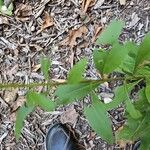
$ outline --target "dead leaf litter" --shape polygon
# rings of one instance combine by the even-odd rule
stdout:
[[[88,57],[89,61],[85,75],[88,78],[93,79],[97,79],[98,75],[92,64],[92,53],[96,39],[101,34],[101,30],[113,19],[121,19],[126,22],[126,26],[119,40],[133,39],[137,43],[141,41],[146,32],[150,31],[150,5],[149,0],[142,0],[144,1],[134,0],[129,1],[121,0],[67,0],[69,1],[59,0],[54,1],[46,0],[39,1],[28,0],[24,1],[14,1],[14,15],[10,17],[0,15],[0,83],[17,82],[26,83],[41,82],[45,80],[40,70],[40,60],[41,56],[47,56],[52,62],[52,66],[50,70],[50,77],[55,81],[64,82],[67,74],[72,65],[84,57]],[[17,143],[14,136],[14,129],[15,113],[25,100],[25,96],[27,92],[27,88],[20,88],[16,90],[0,90],[0,149],[9,150],[7,149],[18,150],[27,149],[44,150],[44,142],[46,133],[50,125],[58,121],[69,124],[73,127],[78,136],[80,143],[84,145],[87,150],[94,150],[107,149],[111,150],[116,149],[120,149],[119,145],[110,146],[99,137],[95,133],[90,127],[87,121],[84,117],[83,112],[84,106],[90,102],[89,98],[87,97],[79,102],[76,102],[71,105],[59,108],[53,112],[45,112],[39,108],[29,115],[24,122],[24,126],[20,140]],[[113,86],[107,83],[102,85],[99,90],[100,96],[105,103],[107,103],[111,101],[113,97],[112,92],[112,87],[120,83],[113,83]],[[119,108],[109,113],[113,123],[113,128],[115,131],[123,125],[123,109]],[[39,87],[37,91],[44,91],[45,87]],[[126,147],[127,150],[131,149],[131,144]],[[51,95],[55,89],[52,89],[49,94]]]

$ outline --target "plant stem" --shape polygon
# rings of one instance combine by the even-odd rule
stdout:
[[[31,88],[41,86],[48,86],[53,87],[61,85],[67,84],[67,81],[63,81],[65,82],[38,82],[26,84],[24,83],[0,83],[0,89],[13,88]],[[80,82],[83,83],[90,83],[95,82],[93,83],[97,82],[101,83],[105,82],[116,81],[120,81],[118,80],[122,81],[127,80],[125,81],[132,80],[140,80],[145,78],[145,76],[139,75],[141,76],[127,77],[129,78],[124,77],[112,78],[107,78],[95,80],[84,80]]]

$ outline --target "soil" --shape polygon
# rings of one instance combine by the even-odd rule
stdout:
[[[16,82],[27,83],[44,81],[44,77],[40,70],[40,60],[41,56],[47,56],[51,61],[52,65],[49,76],[55,80],[65,79],[70,68],[79,60],[84,57],[88,57],[89,61],[85,77],[93,79],[98,78],[91,62],[92,52],[95,45],[94,41],[96,29],[99,29],[99,33],[108,23],[114,19],[119,19],[124,20],[126,24],[122,34],[120,37],[120,41],[124,41],[127,39],[140,43],[145,34],[150,30],[150,5],[149,0],[127,0],[125,5],[120,5],[119,1],[115,0],[105,0],[101,6],[98,5],[99,0],[90,6],[84,14],[82,10],[82,1],[78,0],[40,0],[19,0],[14,2],[14,7],[13,16],[0,15],[0,42],[0,83]],[[68,109],[74,113],[77,113],[76,117],[73,121],[68,119],[66,122],[74,129],[78,136],[80,143],[85,146],[87,150],[116,150],[122,149],[117,145],[109,145],[96,135],[89,125],[82,112],[83,106],[89,102],[88,96],[83,101],[59,108],[53,112],[45,112],[38,107],[32,114],[30,114],[24,122],[24,127],[19,141],[16,141],[14,134],[15,113],[25,100],[25,95],[28,89],[24,88],[17,89],[0,90],[0,150],[44,150],[44,146],[45,136],[49,126],[55,122],[62,121],[62,116]],[[73,44],[74,45],[65,45],[63,40],[67,38],[70,32],[83,26],[87,27],[88,32],[81,37],[77,37]],[[111,112],[110,115],[115,128],[121,126],[124,121],[123,118],[123,114],[124,110],[121,107],[116,110]],[[106,85],[101,86],[100,95],[107,97],[112,98],[112,88]],[[49,17],[54,19],[49,20],[49,26],[43,29],[43,22],[46,21],[46,14],[49,14]],[[44,91],[44,87],[38,87],[36,91]],[[127,145],[125,149],[132,149],[132,145]],[[53,93],[53,89],[49,94]]]

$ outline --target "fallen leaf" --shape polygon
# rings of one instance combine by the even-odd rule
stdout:
[[[126,0],[118,0],[120,1],[120,5],[125,5],[126,4]]]
[[[54,23],[53,19],[49,14],[48,12],[45,12],[44,20],[42,26],[41,27],[41,31],[45,29],[54,25]]]
[[[61,43],[60,41],[60,45],[70,45],[72,48],[77,45],[76,39],[82,36],[82,35],[87,33],[88,32],[88,28],[87,30],[86,26],[81,26],[80,28],[72,30],[70,30],[67,38],[65,38]]]
[[[94,35],[92,39],[93,44],[96,40],[98,36],[102,30],[103,29],[102,26],[100,26],[96,24],[94,27]]]
[[[73,126],[76,122],[79,115],[78,114],[74,108],[72,107],[70,108],[64,112],[61,116],[60,120],[62,124],[69,123],[73,124]]]
[[[16,111],[19,107],[23,105],[26,100],[24,96],[19,96],[13,103],[11,106],[12,110],[12,112]]]
[[[83,0],[82,3],[82,4],[81,8],[84,13],[86,13],[88,8],[94,5],[95,1],[96,0]]]
[[[19,6],[18,4],[17,10],[16,8],[15,15],[16,15],[18,20],[24,21],[29,20],[29,18],[32,14],[32,7],[30,5],[24,4],[20,4]]]

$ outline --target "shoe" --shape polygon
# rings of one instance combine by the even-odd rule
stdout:
[[[140,147],[141,143],[142,142],[139,141],[135,142],[135,144],[133,146],[132,150],[140,150]]]
[[[45,144],[45,150],[82,150],[80,149],[84,150],[85,149],[81,146],[79,146],[78,142],[77,142],[73,136],[73,135],[69,129],[67,129],[67,127],[59,123],[55,123],[57,124],[52,125],[49,130],[46,137]]]

